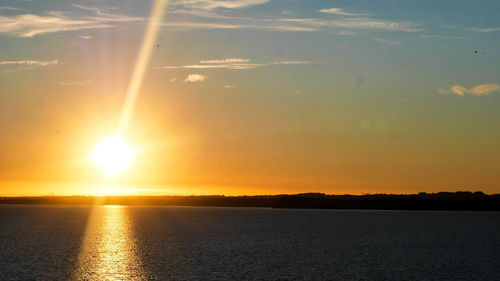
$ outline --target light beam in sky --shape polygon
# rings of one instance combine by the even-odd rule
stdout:
[[[119,122],[119,127],[118,129],[119,133],[124,135],[126,131],[133,113],[134,108],[144,76],[146,68],[149,62],[151,55],[163,17],[165,11],[166,11],[168,0],[155,0],[153,6],[143,40],[129,84]]]

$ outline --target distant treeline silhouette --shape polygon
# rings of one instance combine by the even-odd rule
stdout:
[[[450,192],[428,193],[422,192],[418,194],[379,194],[357,195],[329,195],[321,193],[305,193],[289,195],[235,196],[113,196],[98,197],[88,196],[54,196],[32,197],[0,197],[0,204],[41,204],[64,205],[90,205],[94,204],[107,205],[145,205],[168,206],[200,206],[223,207],[259,207],[282,208],[319,209],[368,209],[391,210],[448,210],[479,211],[500,211],[500,194],[487,195],[481,192],[458,191],[460,192]]]

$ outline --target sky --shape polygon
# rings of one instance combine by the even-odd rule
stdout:
[[[401,0],[233,0],[172,0],[159,23],[153,24],[159,28],[125,137],[136,150],[132,165],[118,177],[108,180],[90,160],[93,148],[103,139],[116,131],[131,78],[149,21],[152,1],[68,0],[1,0],[0,7],[0,196],[23,195],[84,195],[105,193],[155,195],[222,194],[228,195],[321,192],[332,194],[405,193],[469,190],[499,193],[500,139],[500,35],[499,2],[494,0],[405,1]]]

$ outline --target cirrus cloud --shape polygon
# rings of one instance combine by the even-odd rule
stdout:
[[[0,65],[22,65],[41,66],[46,66],[50,65],[59,64],[59,60],[42,61],[38,60],[9,60],[7,61],[0,61]]]
[[[5,73],[21,71],[38,69],[38,68],[61,64],[60,60],[41,60],[25,59],[23,60],[6,60],[0,61],[0,73]]]
[[[134,17],[113,13],[107,12],[107,8],[103,8],[89,7],[76,4],[72,4],[73,7],[92,13],[92,15],[73,17],[65,16],[65,13],[59,12],[49,12],[44,15],[30,14],[31,13],[8,16],[0,16],[0,34],[3,33],[25,38],[32,37],[38,35],[57,32],[106,28],[114,27],[116,23],[125,22],[142,21],[143,19],[139,17]]]
[[[386,19],[377,18],[375,14],[359,13],[347,11],[341,8],[326,8],[318,10],[319,15],[308,18],[294,17],[292,13],[285,13],[290,18],[282,18],[283,13],[276,17],[258,17],[235,15],[231,15],[231,12],[225,13],[221,13],[212,5],[219,5],[223,2],[226,8],[228,1],[190,0],[177,1],[172,11],[173,17],[161,25],[170,27],[168,31],[183,31],[197,29],[242,29],[284,32],[327,32],[328,34],[347,35],[354,35],[360,32],[373,31],[396,32],[419,32],[424,30],[420,24],[407,21],[397,21]],[[235,9],[238,5],[250,6],[265,1],[252,0],[237,0],[231,2]],[[185,16],[189,16],[193,21],[187,21]],[[176,6],[182,6],[182,8],[176,8]],[[184,15],[180,18],[176,15]]]
[[[319,10],[319,12],[328,14],[344,16],[361,16],[362,14],[357,13],[353,13],[347,12],[340,8],[331,8],[327,9],[323,9]]]
[[[484,33],[496,32],[500,31],[500,27],[492,27],[488,28],[469,28],[468,30],[475,32]]]
[[[271,0],[239,0],[227,1],[218,0],[220,1],[210,0],[181,0],[173,3],[173,5],[183,6],[187,8],[197,9],[204,10],[212,10],[217,8],[234,9],[244,8],[246,7],[260,5],[265,4]]]
[[[21,37],[32,37],[41,34],[65,31],[89,29],[104,28],[113,27],[110,25],[99,22],[86,20],[75,20],[54,15],[42,16],[31,14],[24,14],[11,17],[0,17],[0,33],[6,33]]]
[[[286,60],[267,63],[257,62],[253,62],[249,59],[243,58],[225,58],[223,59],[213,59],[201,60],[196,64],[173,66],[163,66],[157,68],[166,69],[224,69],[239,70],[250,69],[264,66],[277,65],[301,65],[310,64],[310,62],[302,60]]]

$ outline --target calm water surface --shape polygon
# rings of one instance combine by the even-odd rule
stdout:
[[[0,280],[500,280],[500,213],[474,212],[346,211],[328,210],[285,210],[241,208],[151,207],[23,206],[0,206]]]

